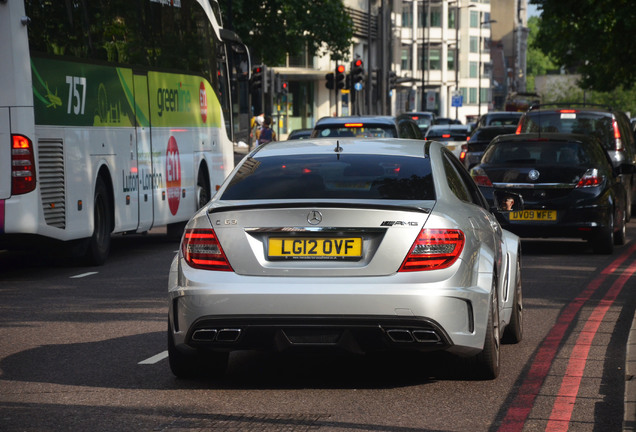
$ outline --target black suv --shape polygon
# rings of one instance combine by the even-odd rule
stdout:
[[[615,167],[625,164],[631,165],[632,169],[621,175],[627,192],[627,221],[631,218],[632,211],[636,211],[636,159],[636,140],[631,130],[629,120],[625,113],[605,106],[571,103],[550,104],[534,105],[520,118],[516,133],[558,133],[579,134],[598,137]]]

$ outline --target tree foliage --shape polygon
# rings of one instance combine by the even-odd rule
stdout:
[[[530,17],[527,24],[529,29],[528,40],[528,44],[526,60],[527,62],[526,68],[527,82],[527,88],[531,90],[534,88],[534,78],[538,75],[543,75],[552,70],[558,69],[558,67],[551,58],[540,49],[535,46],[535,42],[540,26],[541,18],[537,17]]]
[[[346,10],[342,0],[226,0],[220,2],[225,19],[225,25],[230,24],[232,28],[249,48],[253,57],[266,64],[274,66],[284,63],[286,54],[293,56],[303,53],[306,47],[309,56],[329,54],[335,60],[343,60],[348,57],[353,38],[353,22]],[[227,15],[231,12],[231,17]]]
[[[636,9],[632,0],[530,0],[531,4],[536,4],[542,13],[542,20],[535,44],[558,63],[582,75],[581,84],[581,88],[602,91],[610,91],[620,86],[631,87],[636,80],[636,45],[634,38],[636,34]]]

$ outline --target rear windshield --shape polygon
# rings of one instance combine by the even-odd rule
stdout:
[[[474,131],[473,135],[471,136],[471,140],[490,141],[499,135],[508,134],[514,134],[516,130],[516,127],[505,128],[497,127],[492,128],[480,128]]]
[[[312,133],[312,137],[317,138],[350,137],[383,138],[397,138],[397,132],[395,127],[388,125],[384,125],[364,124],[354,123],[350,125],[339,125],[323,126],[317,125]]]
[[[521,113],[517,116],[508,115],[504,116],[493,116],[489,117],[486,123],[488,125],[493,126],[508,125],[512,125],[516,126],[517,125],[522,114]]]
[[[610,113],[594,112],[583,112],[572,110],[564,110],[560,111],[540,111],[527,113],[521,132],[526,133],[551,132],[562,133],[569,133],[595,136],[600,139],[606,149],[611,151],[614,147],[614,132],[612,122],[612,116]]]
[[[535,165],[549,165],[553,164],[566,165],[586,165],[590,164],[590,159],[584,147],[579,143],[575,142],[553,141],[533,141],[509,142],[503,141],[491,145],[487,150],[482,159],[482,163],[495,164],[508,164],[513,163],[518,164],[529,163]]]
[[[254,157],[247,160],[232,179],[221,197],[222,200],[306,199],[376,199],[399,200],[435,200],[435,195],[429,159],[389,155],[337,155],[307,155]]]
[[[447,140],[456,141],[465,141],[469,134],[468,130],[465,128],[435,128],[429,130],[426,136],[428,140],[433,140],[443,141]]]

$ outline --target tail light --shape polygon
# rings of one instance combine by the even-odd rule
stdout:
[[[522,121],[520,121],[517,126],[517,128],[515,132],[515,134],[521,134],[522,128]]]
[[[598,170],[594,168],[595,169],[588,169],[579,181],[575,188],[593,187],[601,185],[605,179],[603,175],[599,175]]]
[[[463,249],[465,241],[464,235],[462,231],[454,229],[428,229],[424,228],[420,232],[403,263],[399,271],[401,272],[414,271],[419,271],[443,269],[449,267],[457,260]]]
[[[616,142],[616,150],[620,151],[624,150],[622,142],[620,130],[617,123],[616,119],[614,118],[612,122],[613,129],[614,133],[614,137]]]
[[[34,152],[32,141],[26,137],[21,135],[12,135],[11,171],[12,179],[12,195],[24,194],[33,191],[36,186],[36,178]]]
[[[481,168],[473,168],[470,172],[471,175],[476,184],[482,186],[493,186],[492,183],[489,178],[485,171]]]
[[[464,162],[463,161],[467,158],[466,157],[468,151],[468,147],[467,144],[462,144],[461,149],[461,151],[459,157],[460,161]]]
[[[213,229],[186,229],[182,243],[182,254],[185,260],[191,267],[205,270],[228,271],[233,271],[224,253],[217,237]]]

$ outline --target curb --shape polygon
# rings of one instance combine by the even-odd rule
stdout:
[[[636,431],[636,314],[633,319],[627,342],[625,369],[625,383],[624,406],[623,432]]]

